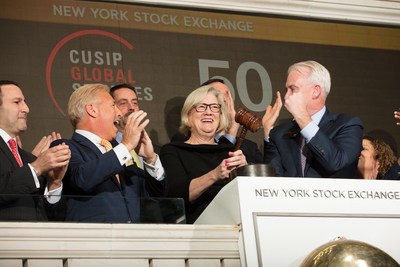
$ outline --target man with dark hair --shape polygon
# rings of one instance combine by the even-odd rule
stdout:
[[[27,130],[27,120],[29,109],[27,105],[23,94],[19,86],[16,82],[1,79],[0,84],[0,183],[0,220],[21,220],[40,221],[49,219],[45,208],[51,203],[57,202],[62,189],[62,180],[67,169],[71,154],[68,146],[62,143],[55,147],[42,151],[37,157],[29,152],[19,148],[15,138]],[[39,196],[44,194],[48,201],[45,201]]]
[[[138,100],[137,93],[134,86],[130,84],[125,83],[116,85],[110,88],[110,94],[114,99],[116,105],[121,112],[123,117],[125,117],[134,112],[138,112],[140,108]],[[138,162],[138,165],[146,169],[149,173],[151,175],[157,179],[160,179],[164,177],[164,169],[162,165],[158,155],[154,150],[154,146],[150,138],[145,130],[143,132],[142,139],[148,144],[146,154],[152,154],[153,156],[151,162],[147,162],[143,160],[142,153],[144,152],[143,149],[138,149],[138,155],[135,155],[135,151],[131,151],[131,152]],[[123,137],[123,131],[124,129],[122,124],[118,125],[118,130],[116,138],[116,142],[120,143]]]

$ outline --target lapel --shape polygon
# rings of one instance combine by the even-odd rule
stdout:
[[[11,164],[15,169],[19,168],[19,166],[10,149],[7,144],[3,139],[4,138],[0,138],[0,149],[2,152],[4,154]],[[23,164],[25,162],[23,158],[22,160],[22,155],[21,157]]]
[[[299,140],[298,140],[300,132],[300,129],[297,123],[293,120],[288,125],[287,130],[283,132],[282,138],[287,141],[286,142],[288,145],[288,151],[285,156],[286,157],[291,157],[291,159],[289,158],[284,160],[286,161],[283,162],[288,162],[289,166],[286,167],[287,170],[291,169],[292,171],[291,175],[296,176],[301,176],[302,171],[301,170],[300,147]]]
[[[320,123],[319,126],[321,131],[322,131],[329,136],[330,135],[336,131],[334,131],[337,127],[337,126],[336,122],[338,118],[338,115],[330,112],[329,112],[327,108],[326,111],[322,118]]]
[[[333,123],[335,119],[335,116],[332,112],[331,114],[327,108],[324,114],[321,119],[320,123],[318,124],[319,130],[327,134],[328,136],[332,132],[331,127],[333,127],[336,125]],[[310,168],[314,157],[312,153],[308,153],[304,173],[306,174],[309,168]],[[301,162],[300,165],[301,167]]]
[[[88,139],[82,135],[78,133],[74,132],[72,137],[71,139],[78,143],[80,145],[92,151],[96,156],[96,158],[99,158],[102,154],[102,153],[96,145]],[[115,175],[113,175],[113,181],[121,190],[121,185],[124,179],[121,179],[123,175],[120,175],[120,179],[121,183],[119,183]]]
[[[300,133],[300,129],[297,123],[293,120],[289,123],[289,124],[287,128],[289,128],[283,133],[282,137],[285,139],[296,138],[299,133]]]
[[[88,139],[82,135],[78,133],[74,132],[72,139],[80,145],[88,149],[98,156],[97,157],[101,156],[102,154],[102,153],[96,145],[94,144]]]

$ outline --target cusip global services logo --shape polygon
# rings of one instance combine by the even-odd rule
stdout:
[[[128,83],[135,84],[136,82],[133,76],[133,72],[129,64],[124,64],[124,57],[129,57],[131,53],[128,51],[133,50],[134,46],[123,38],[113,33],[102,30],[93,29],[74,32],[66,36],[59,41],[52,50],[48,58],[46,68],[46,84],[51,99],[57,109],[61,114],[65,115],[64,111],[71,91],[84,84],[91,83],[102,83],[110,85],[118,83]],[[125,60],[131,63],[132,60]]]

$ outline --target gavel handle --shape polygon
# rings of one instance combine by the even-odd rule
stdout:
[[[245,138],[246,132],[247,134],[247,129],[246,127],[242,127],[242,129],[238,139],[235,146],[234,151],[235,151],[239,150]],[[238,167],[235,167],[229,174],[227,181],[228,182],[232,181],[237,176],[236,169]]]
[[[246,127],[242,127],[241,134],[240,132],[239,138],[236,143],[236,145],[234,149],[234,151],[239,150],[245,138],[247,132],[247,128]]]

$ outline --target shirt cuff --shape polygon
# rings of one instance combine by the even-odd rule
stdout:
[[[161,181],[165,179],[165,175],[163,166],[162,165],[158,155],[156,154],[157,159],[156,160],[153,164],[145,163],[147,162],[143,161],[146,171],[154,178],[159,181]]]
[[[45,190],[44,195],[46,199],[50,204],[54,204],[60,201],[63,187],[63,184],[61,184],[61,186],[59,188],[48,191],[48,187],[46,186]]]
[[[117,156],[118,159],[122,167],[126,162],[132,158],[129,151],[124,144],[121,143],[119,144],[113,148],[113,150]]]
[[[28,163],[28,165],[31,171],[32,175],[33,176],[36,187],[36,188],[40,188],[40,184],[36,171],[31,165],[31,164]]]

